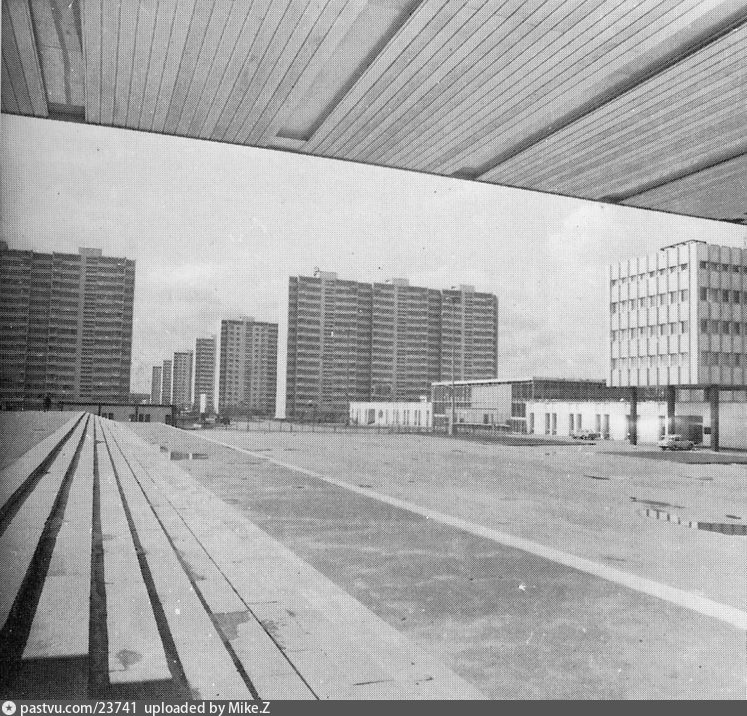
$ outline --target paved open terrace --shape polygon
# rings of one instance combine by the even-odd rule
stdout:
[[[629,448],[620,444],[502,445],[425,435],[181,431],[159,424],[121,424],[85,415],[2,415],[0,427],[28,437],[1,443],[0,546],[6,571],[2,579],[0,653],[3,694],[19,696],[198,696],[204,698],[745,698],[747,688],[747,526],[746,465],[654,459],[649,447]]]

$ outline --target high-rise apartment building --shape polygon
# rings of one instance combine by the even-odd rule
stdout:
[[[151,391],[151,395],[150,400],[151,404],[160,404],[161,400],[161,390],[162,366],[153,366],[152,370]]]
[[[274,415],[277,383],[277,361],[278,327],[276,323],[261,322],[249,317],[221,320],[219,370],[219,413],[244,412],[262,415]]]
[[[609,383],[614,386],[652,386],[683,385],[743,386],[747,384],[747,250],[691,241],[663,248],[655,254],[633,258],[609,267]]]
[[[456,289],[443,290],[442,295],[440,370],[440,379],[473,380],[494,378],[497,373],[498,339],[498,301],[495,294],[476,292],[472,286],[463,285]]]
[[[90,400],[127,401],[130,391],[130,379],[135,262],[126,258],[104,257],[101,250],[81,248],[78,254],[48,253],[8,249],[6,242],[0,242],[0,402],[14,404],[35,404],[48,395],[54,400]]]
[[[161,403],[167,405],[172,404],[172,360],[164,360],[162,367],[162,384]]]
[[[434,289],[410,286],[406,279],[393,279],[390,283],[373,283],[373,293],[371,323],[372,336],[371,349],[371,400],[412,401],[427,393],[432,382],[437,381],[440,375],[439,367],[441,348],[441,292]]]
[[[451,377],[453,362],[457,379],[495,378],[497,370],[498,308],[496,295],[476,292],[470,287],[447,291],[412,286],[404,279],[372,284],[342,280],[333,272],[320,272],[314,277],[291,277],[289,281],[288,342],[286,374],[286,415],[293,417],[338,417],[347,414],[349,401],[386,400],[414,400],[429,393],[432,382]]]
[[[191,409],[192,405],[192,385],[193,351],[186,351],[184,352],[175,352],[173,360],[172,387],[172,392],[173,404],[178,408],[184,410]]]
[[[289,318],[286,381],[286,413],[291,416],[317,416],[346,412],[348,400],[366,400],[370,397],[372,328],[371,323],[372,285],[338,279],[336,273],[321,271],[317,277],[291,277],[289,284]]]
[[[213,336],[209,338],[197,338],[195,349],[194,405],[197,410],[210,413],[215,411],[214,395],[215,381],[216,351],[216,338]],[[204,410],[201,406],[202,396],[204,396]]]

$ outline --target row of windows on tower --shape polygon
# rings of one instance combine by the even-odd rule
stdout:
[[[700,300],[705,301],[739,304],[747,304],[747,291],[743,291],[723,289],[700,288]]]
[[[618,279],[611,279],[611,286],[614,287],[619,283],[621,286],[648,278],[654,278],[655,276],[674,275],[678,270],[682,272],[687,271],[688,265],[686,262],[677,266],[673,266],[666,268],[655,269],[626,277],[622,277]]]
[[[672,366],[683,365],[688,362],[688,353],[677,353],[652,356],[641,356],[625,358],[612,359],[611,364],[612,369],[668,367]]]
[[[681,321],[656,325],[625,329],[615,330],[611,332],[612,342],[630,340],[640,338],[684,334],[688,333],[689,325],[689,321]]]
[[[674,304],[678,302],[687,302],[689,299],[689,291],[686,289],[678,291],[673,291],[644,297],[629,299],[611,303],[610,308],[612,314],[626,310],[634,310]]]
[[[726,273],[727,272],[736,273],[734,274],[742,273],[747,274],[747,266],[733,265],[733,264],[704,261],[700,261],[700,269]]]

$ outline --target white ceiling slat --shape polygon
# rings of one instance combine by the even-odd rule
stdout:
[[[305,4],[296,0],[279,27],[254,77],[251,90],[247,95],[245,105],[247,109],[233,139],[236,143],[245,144],[250,133],[278,90],[280,84],[296,58],[303,44],[310,36],[313,29],[325,13],[329,23],[329,11],[334,12],[333,0],[310,0]]]
[[[429,58],[437,49],[439,45],[448,43],[453,33],[457,29],[473,15],[478,8],[466,3],[455,2],[447,5],[435,17],[399,54],[373,84],[365,95],[365,101],[360,102],[339,125],[335,131],[335,138],[327,144],[324,153],[333,156],[345,156],[345,150],[356,134],[361,122],[363,122],[385,102],[388,90],[402,80],[411,77]]]
[[[3,63],[11,79],[14,94],[20,113],[26,115],[33,115],[33,108],[24,75],[22,63],[19,55],[8,10],[4,0],[2,6],[2,49]]]
[[[257,38],[269,22],[268,17],[277,20],[282,16],[281,8],[283,0],[253,0],[249,13],[245,19],[244,26],[235,50],[230,59],[226,74],[200,135],[222,141],[233,117],[248,88],[261,56],[255,46],[262,47],[262,40]]]
[[[722,78],[730,72],[735,78],[740,70],[733,59],[735,53],[744,52],[746,34],[743,28],[730,33],[684,60],[671,67],[575,123],[555,133],[541,143],[543,149],[542,156],[533,151],[536,147],[532,147],[489,171],[482,178],[501,182],[510,181],[515,174],[522,175],[551,176],[569,157],[582,150],[581,140],[590,145],[583,135],[586,127],[593,124],[593,132],[588,133],[589,138],[595,132],[599,137],[607,125],[611,130],[617,125],[627,127],[629,114],[636,113],[651,126],[657,123],[662,114],[649,113],[652,96],[663,106],[677,100],[677,95],[686,92],[688,86],[698,90],[707,86],[712,95],[715,85],[722,85],[725,92],[733,81],[725,85]],[[523,156],[521,166],[514,160]],[[687,29],[692,36],[692,25]]]
[[[258,142],[265,130],[268,121],[262,121],[263,117],[273,117],[287,98],[288,94],[306,67],[311,58],[339,17],[346,4],[345,0],[323,0],[323,2],[311,2],[298,23],[270,74],[264,88],[237,135],[236,140],[241,144]]]
[[[732,155],[747,150],[747,140],[744,133],[744,121],[730,113],[723,121],[705,120],[701,126],[693,126],[684,129],[664,147],[648,146],[649,152],[642,151],[622,157],[618,160],[609,160],[607,174],[599,170],[592,174],[584,174],[577,180],[556,186],[560,193],[588,192],[589,198],[600,198],[610,196],[624,196],[637,193],[642,186],[658,184],[667,181],[669,177],[691,171],[697,167],[709,164],[726,154]]]
[[[247,20],[249,9],[245,3],[239,2],[233,2],[225,30],[218,44],[214,58],[201,91],[199,98],[195,102],[195,110],[187,132],[189,136],[209,137],[212,131],[203,134],[203,127],[207,122],[209,113],[218,101],[218,106],[222,107],[220,96],[225,101],[230,87],[239,70],[237,54],[241,38],[246,36],[252,30],[247,25]],[[218,120],[216,114],[213,122]]]
[[[19,106],[13,89],[11,77],[8,71],[4,58],[2,62],[2,75],[0,79],[1,98],[2,106],[2,111],[15,114],[20,112]]]
[[[725,99],[720,111],[702,113],[698,119],[690,116],[674,117],[669,127],[665,125],[641,138],[640,144],[611,150],[596,157],[594,162],[585,167],[580,167],[576,176],[569,172],[562,178],[549,183],[562,193],[575,191],[582,185],[594,185],[596,196],[626,195],[645,182],[658,183],[668,175],[682,170],[693,164],[701,163],[714,153],[719,154],[728,149],[733,152],[741,145],[747,145],[744,129],[744,117],[737,112],[730,100],[738,101],[744,106],[747,99],[747,86]]]
[[[513,13],[506,24],[500,26],[490,41],[490,49],[478,58],[471,58],[461,77],[454,77],[452,86],[447,85],[434,101],[424,108],[422,113],[409,124],[409,131],[401,135],[393,146],[380,155],[379,160],[383,163],[393,162],[400,166],[408,166],[413,163],[412,156],[435,137],[444,136],[446,126],[453,126],[455,122],[465,122],[469,115],[469,109],[479,98],[475,99],[484,84],[514,62],[540,38],[553,34],[548,31],[557,23],[569,18],[582,18],[590,9],[610,0],[584,0],[572,6],[567,0],[550,0],[536,8],[527,21]]]
[[[360,158],[364,148],[371,142],[384,122],[414,93],[438,73],[443,63],[449,61],[454,55],[456,50],[463,47],[495,13],[490,2],[470,3],[465,4],[459,11],[452,15],[450,19],[412,61],[400,71],[395,70],[391,80],[384,83],[377,97],[373,97],[373,90],[369,95],[369,99],[363,111],[342,140],[334,151],[339,154],[344,153],[347,158]]]
[[[692,174],[659,187],[654,188],[633,197],[623,203],[629,205],[638,204],[644,196],[659,204],[670,203],[687,197],[700,190],[708,191],[715,187],[729,186],[735,177],[744,178],[743,172],[747,158],[742,156]]]
[[[21,66],[33,114],[38,117],[46,117],[48,113],[46,91],[44,85],[29,8],[26,0],[3,0],[3,25],[8,22],[10,31],[13,37],[18,60]],[[16,91],[16,98],[19,99],[19,93]],[[11,47],[10,52],[15,52]]]
[[[183,101],[183,106],[175,133],[179,135],[188,135],[190,127],[194,119],[196,111],[204,92],[208,76],[215,63],[216,55],[222,39],[227,29],[227,23],[236,4],[233,0],[229,3],[222,0],[218,0],[215,4],[210,22],[205,32],[205,37],[190,84],[189,89]]]
[[[720,165],[707,169],[662,187],[650,190],[625,201],[624,205],[687,213],[697,211],[698,215],[721,219],[747,218],[747,200],[747,156],[743,155]]]
[[[258,62],[252,78],[234,115],[228,125],[224,137],[224,141],[241,143],[238,137],[245,123],[249,118],[256,103],[263,100],[262,96],[267,82],[278,60],[309,7],[312,15],[318,13],[322,0],[286,0],[285,6],[271,21],[263,25],[258,34],[254,49],[257,54]]]
[[[185,107],[185,101],[190,89],[200,57],[202,53],[208,33],[208,26],[212,21],[216,3],[215,0],[198,0],[194,7],[194,12],[180,60],[179,69],[174,84],[174,88],[165,121],[163,131],[169,134],[175,133]],[[208,47],[208,53],[212,56],[212,49]]]
[[[480,72],[491,56],[503,51],[501,43],[515,28],[514,23],[518,22],[516,14],[522,7],[523,0],[510,0],[497,7],[497,13],[467,42],[453,53],[448,63],[434,73],[430,81],[415,91],[402,105],[401,110],[391,113],[392,123],[362,156],[366,160],[379,163],[387,163],[389,157],[407,149],[420,135],[423,124],[434,119],[439,108],[451,97],[465,88]],[[547,12],[565,0],[552,0],[541,8]],[[533,24],[537,24],[533,16]],[[399,111],[403,112],[400,118]]]
[[[446,4],[445,0],[424,0],[395,34],[342,99],[319,125],[313,135],[305,145],[304,150],[309,153],[324,154],[329,143],[334,138],[332,134],[333,130],[361,100],[364,95],[375,83],[378,77],[430,22],[432,17]]]
[[[598,152],[598,146],[621,142],[630,135],[654,127],[667,120],[674,112],[672,103],[684,94],[688,103],[692,103],[693,90],[706,86],[710,95],[729,91],[742,82],[741,65],[738,56],[747,49],[747,31],[742,36],[731,32],[725,47],[721,42],[718,49],[712,46],[667,71],[660,74],[617,99],[553,134],[541,143],[529,148],[483,175],[482,179],[502,183],[531,177],[533,182],[540,182],[553,177],[567,168],[570,157],[575,170],[582,167],[577,158],[591,151]],[[702,110],[708,112],[708,105],[703,103]],[[726,51],[729,56],[726,62],[722,56]]]
[[[589,135],[582,134],[578,142],[572,143],[572,135],[568,136],[572,156],[573,169],[569,166],[567,156],[556,162],[554,153],[548,149],[546,170],[540,167],[534,172],[528,165],[525,173],[518,170],[519,180],[529,181],[534,187],[546,182],[557,183],[592,170],[594,165],[617,156],[641,150],[649,139],[655,146],[667,144],[662,138],[675,136],[679,128],[696,127],[702,118],[718,118],[723,111],[734,113],[740,105],[733,105],[747,89],[747,82],[740,72],[741,64],[738,60],[733,66],[731,74],[714,81],[704,82],[705,77],[697,75],[689,86],[683,84],[677,85],[644,103],[628,105],[615,115],[616,123],[602,122],[593,126],[594,132]]]
[[[506,16],[511,10],[509,3],[502,5],[487,2],[460,32],[455,42],[444,45],[434,57],[434,67],[430,73],[421,78],[419,73],[398,92],[384,116],[380,116],[377,125],[368,127],[366,138],[356,146],[356,157],[361,160],[377,161],[381,153],[391,146],[391,141],[397,138],[404,128],[408,127],[421,111],[447,87],[453,87],[472,64],[479,49],[488,52],[486,40],[506,23]],[[516,4],[522,0],[513,0]]]
[[[316,47],[308,43],[299,54],[299,62],[300,72],[289,72],[250,135],[249,142],[255,141],[264,144],[271,141],[276,144],[276,134],[294,111],[300,100],[310,89],[322,67],[328,63],[339,44],[348,32],[366,5],[365,0],[346,0],[342,9],[329,30]]]
[[[122,0],[118,43],[116,82],[114,93],[114,109],[112,123],[117,126],[126,126],[129,109],[128,105],[130,96],[136,37],[140,19],[141,7],[147,5],[139,0]]]
[[[624,47],[634,48],[638,42],[637,35],[661,22],[662,13],[670,11],[681,0],[666,0],[651,8],[655,0],[637,5],[622,3],[598,7],[575,25],[573,31],[542,45],[532,58],[523,58],[524,64],[519,68],[506,67],[488,83],[480,95],[486,100],[464,126],[458,126],[420,155],[414,162],[415,166],[427,170],[449,172],[464,166],[479,166],[484,159],[474,157],[478,149],[488,146],[492,156],[496,155],[506,135],[495,131],[528,116],[534,128],[542,128],[585,102],[588,96],[580,89],[576,94],[566,91],[561,102],[541,112],[536,106],[537,99],[549,106],[551,98],[558,99],[563,85],[573,81],[577,87],[593,84],[589,76],[596,72],[608,76],[613,72],[612,58],[621,55]],[[510,134],[512,144],[522,140],[525,135],[520,131]]]
[[[84,67],[80,37],[74,10],[76,3],[69,0],[30,0],[29,8],[48,105],[53,104],[78,108],[84,106]]]
[[[176,20],[176,14],[178,10],[178,0],[159,0],[157,7],[155,25],[148,55],[146,74],[146,81],[144,86],[141,110],[139,116],[137,126],[147,131],[153,128],[158,100],[162,86],[167,54],[169,49],[173,26]]]
[[[117,67],[117,50],[119,42],[119,33],[120,11],[122,0],[102,0],[101,31],[102,62],[101,69],[101,112],[100,123],[106,125],[111,125],[113,121],[115,90]]]
[[[140,3],[132,64],[130,86],[127,97],[127,113],[125,121],[125,125],[129,127],[138,127],[147,79],[152,46],[156,24],[157,12],[159,3],[152,1]]]
[[[184,57],[185,47],[194,16],[196,0],[177,0],[177,5],[172,24],[166,57],[163,66],[163,72],[153,118],[152,130],[159,133],[164,131],[166,119],[174,92],[177,76]]]
[[[85,65],[85,113],[86,121],[95,124],[99,124],[101,120],[100,104],[101,92],[102,51],[101,38],[101,0],[86,0],[82,5],[82,16],[84,59]]]
[[[472,124],[469,128],[470,133],[436,160],[428,164],[426,168],[447,173],[461,165],[480,166],[563,116],[570,108],[583,106],[590,96],[597,96],[617,73],[625,76],[630,74],[626,67],[631,61],[640,71],[640,58],[646,58],[648,62],[654,64],[672,52],[671,41],[673,37],[680,35],[690,29],[711,5],[705,5],[698,0],[684,0],[671,8],[664,3],[644,13],[640,13],[623,28],[611,27],[612,35],[606,31],[595,36],[589,45],[593,46],[604,37],[604,43],[594,47],[593,52],[578,63],[574,57],[564,73],[557,71],[554,80],[544,87],[532,88],[542,99],[539,105],[530,94],[527,100],[521,100],[506,117],[485,119],[478,125]]]

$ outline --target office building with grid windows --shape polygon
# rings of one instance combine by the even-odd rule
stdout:
[[[654,254],[630,259],[609,267],[609,381],[611,386],[685,386],[689,385],[738,386],[747,383],[747,250],[690,241],[665,248]]]
[[[81,248],[78,254],[50,253],[9,249],[7,243],[0,241],[0,401],[7,407],[40,405],[47,395],[55,402],[97,400],[120,401],[129,399],[135,271],[135,262],[125,258],[103,256],[101,249]]]

